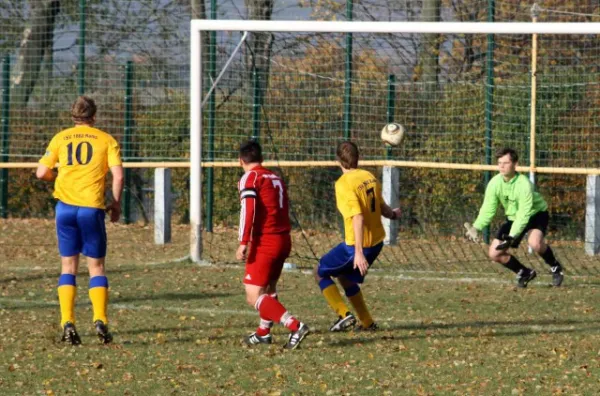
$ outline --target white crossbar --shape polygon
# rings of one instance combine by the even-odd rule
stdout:
[[[567,23],[547,22],[533,23],[527,22],[388,22],[336,21],[279,21],[245,20],[191,20],[192,31],[229,31],[272,32],[320,32],[343,33],[415,33],[490,34],[600,34],[600,23],[589,23],[571,22]]]

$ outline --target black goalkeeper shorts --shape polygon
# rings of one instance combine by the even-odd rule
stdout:
[[[533,229],[540,230],[545,236],[546,234],[549,221],[549,214],[546,210],[535,214],[530,218],[524,230],[517,236],[516,236],[511,245],[511,247],[518,247],[521,241],[527,233],[529,231]],[[506,236],[508,236],[511,228],[513,224],[513,221],[507,220],[500,228],[495,237],[500,240],[504,240]]]

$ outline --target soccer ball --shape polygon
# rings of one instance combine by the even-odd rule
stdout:
[[[381,134],[381,138],[383,141],[385,143],[392,146],[397,146],[401,144],[404,138],[405,131],[403,126],[397,123],[389,123],[382,128]]]

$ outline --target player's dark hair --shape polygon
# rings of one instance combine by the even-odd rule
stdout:
[[[79,124],[91,124],[96,113],[97,109],[96,105],[94,100],[86,96],[79,96],[71,106],[71,116],[74,123]]]
[[[496,159],[498,159],[506,155],[509,155],[513,163],[518,162],[518,156],[517,152],[513,149],[512,148],[504,147],[505,148],[498,149],[496,152]]]
[[[342,166],[346,169],[354,169],[358,168],[359,152],[358,148],[356,144],[350,141],[344,141],[338,145],[336,155],[338,159]]]
[[[240,159],[247,163],[259,163],[263,162],[262,149],[259,143],[253,140],[249,140],[244,142],[240,145],[239,154]]]

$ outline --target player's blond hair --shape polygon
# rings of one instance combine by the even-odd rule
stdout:
[[[344,141],[338,145],[336,155],[339,161],[343,168],[348,169],[356,169],[358,166],[359,155],[359,151],[357,145],[350,141]]]
[[[75,124],[89,124],[93,123],[97,108],[94,100],[86,96],[79,96],[71,106],[71,115],[72,119]]]

